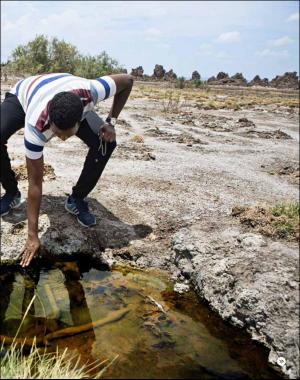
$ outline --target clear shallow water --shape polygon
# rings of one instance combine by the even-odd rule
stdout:
[[[2,335],[14,337],[26,309],[34,294],[37,296],[21,330],[20,337],[42,337],[50,333],[72,326],[80,326],[111,317],[111,322],[74,335],[51,340],[49,350],[55,350],[57,345],[82,356],[82,363],[113,358],[119,355],[113,365],[102,376],[107,379],[176,378],[228,379],[276,378],[276,374],[267,366],[267,353],[250,341],[250,339],[226,324],[200,303],[193,292],[181,295],[172,292],[172,284],[161,274],[121,268],[110,271],[91,262],[78,261],[53,262],[46,265],[42,263],[26,270],[15,267],[4,267],[0,268],[1,291],[0,304],[1,308],[0,321],[0,331]]]

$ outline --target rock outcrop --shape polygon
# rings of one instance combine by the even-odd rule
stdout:
[[[299,325],[299,286],[297,249],[291,249],[278,242],[271,242],[260,234],[244,233],[238,229],[231,229],[211,233],[203,232],[201,226],[194,225],[193,227],[184,229],[176,233],[173,237],[172,243],[174,252],[173,259],[185,278],[191,280],[201,297],[208,302],[211,308],[219,313],[223,319],[234,325],[245,329],[251,334],[253,339],[263,343],[269,350],[269,361],[274,367],[282,370],[286,376],[293,379],[299,377],[299,337],[298,333]]]
[[[164,79],[167,80],[175,80],[177,79],[177,75],[173,72],[173,69],[169,70],[169,71],[165,73]]]
[[[261,79],[259,75],[256,75],[249,83],[248,85],[251,86],[261,86],[265,87],[269,86],[269,82],[267,78]]]
[[[152,77],[155,79],[162,80],[164,77],[166,72],[162,65],[156,64],[154,70]]]
[[[229,75],[227,73],[223,72],[219,72],[217,75],[216,80],[218,81],[225,80],[229,79]]]
[[[270,85],[271,87],[280,88],[287,88],[298,89],[299,87],[299,79],[296,72],[286,72],[286,73],[280,76],[281,75],[278,75],[270,81]]]
[[[233,85],[241,86],[245,86],[247,85],[247,81],[244,77],[242,73],[237,73],[231,77],[230,80],[231,81]]]
[[[213,77],[208,78],[207,83],[210,83],[211,84],[216,81],[216,80],[215,76],[211,76]]]
[[[137,78],[139,78],[143,77],[144,71],[142,66],[138,66],[138,67],[134,69],[134,68],[132,69],[131,74],[133,76]]]
[[[210,78],[209,78],[207,82],[212,85],[222,85],[241,86],[245,86],[247,85],[247,81],[244,77],[242,73],[237,73],[231,77],[226,73],[224,72],[219,72],[216,78],[214,76]]]
[[[245,78],[242,73],[237,73],[230,77],[227,73],[223,72],[219,72],[216,77],[214,76],[208,78],[207,83],[211,85],[245,86],[253,86],[272,87],[282,89],[299,89],[299,78],[296,72],[287,72],[282,75],[278,75],[270,81],[266,78],[261,79],[259,75],[256,75],[249,83]],[[148,75],[144,74],[143,66],[139,66],[136,68],[132,68],[131,75],[138,79],[147,80],[169,81],[173,81],[177,79],[177,75],[174,73],[173,69],[166,71],[162,65],[156,64],[152,75]],[[195,70],[192,74],[191,81],[195,81],[201,79],[199,72]],[[124,70],[123,72],[128,72]]]
[[[199,73],[197,72],[199,71],[194,71],[192,74],[192,78],[190,79],[195,80],[200,80],[201,77]]]

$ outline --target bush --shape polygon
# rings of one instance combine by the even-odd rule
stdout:
[[[206,88],[207,86],[207,82],[200,79],[197,79],[193,81],[193,84],[195,88]]]
[[[181,77],[177,78],[175,85],[176,88],[183,89],[185,86],[185,79],[184,77]]]
[[[123,71],[124,69],[119,65],[118,61],[112,58],[104,51],[95,56],[85,56],[80,54],[75,46],[62,40],[55,38],[49,40],[45,35],[40,35],[25,45],[19,45],[12,53],[11,60],[1,67],[7,73],[33,75],[41,73],[54,72],[65,72],[92,79],[104,75]]]
[[[166,91],[164,94],[162,106],[162,109],[164,113],[178,113],[181,105],[180,102],[180,96],[177,90],[176,92],[173,91]]]

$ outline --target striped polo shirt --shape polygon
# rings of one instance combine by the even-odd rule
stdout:
[[[54,135],[50,128],[48,110],[51,99],[59,92],[69,91],[79,95],[83,103],[83,110],[82,121],[88,112],[93,110],[96,103],[115,95],[116,91],[116,85],[113,79],[109,76],[104,76],[91,80],[79,77],[66,73],[52,73],[47,74],[32,76],[19,81],[9,92],[17,96],[25,112],[25,124],[24,139],[26,156],[31,159],[37,159],[42,156],[44,146]]]

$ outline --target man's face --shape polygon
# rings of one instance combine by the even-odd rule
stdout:
[[[79,128],[79,123],[76,123],[74,127],[71,128],[66,130],[62,130],[57,127],[54,123],[50,123],[50,128],[54,134],[62,140],[64,141],[68,139],[70,137],[76,134]]]

